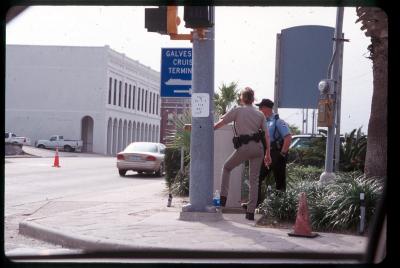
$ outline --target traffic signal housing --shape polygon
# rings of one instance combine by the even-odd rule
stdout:
[[[213,8],[210,6],[185,6],[184,9],[184,15],[185,27],[188,28],[205,28],[212,27],[214,24],[214,15]]]
[[[176,6],[160,6],[156,8],[145,8],[145,27],[148,32],[155,32],[166,35],[171,34],[177,34],[177,27],[180,23],[180,19],[177,15],[177,11],[178,7]]]

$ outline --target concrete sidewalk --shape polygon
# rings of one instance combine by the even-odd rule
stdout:
[[[289,229],[268,228],[255,225],[261,215],[256,215],[256,222],[245,220],[244,214],[223,214],[223,220],[215,222],[187,221],[178,220],[183,205],[187,203],[187,198],[173,198],[172,207],[167,207],[167,195],[164,181],[157,181],[150,184],[133,188],[116,191],[106,191],[102,193],[71,200],[50,201],[19,225],[19,233],[69,248],[91,250],[140,249],[183,249],[196,250],[200,249],[213,250],[245,250],[273,252],[280,251],[300,252],[361,253],[365,251],[367,241],[367,237],[330,233],[319,233],[319,237],[313,238],[288,237]]]

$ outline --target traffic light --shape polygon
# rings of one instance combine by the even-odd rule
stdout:
[[[185,6],[184,9],[184,15],[185,27],[188,28],[205,28],[212,27],[214,24],[214,15],[213,8],[210,6]]]
[[[167,34],[167,7],[165,6],[160,6],[162,7],[154,8],[145,8],[145,28],[150,32],[157,32],[161,34]]]
[[[177,34],[177,27],[181,21],[177,15],[177,6],[161,6],[157,8],[145,8],[145,28],[150,32],[155,32],[166,35],[171,34]]]

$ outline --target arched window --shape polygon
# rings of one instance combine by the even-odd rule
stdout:
[[[109,118],[107,126],[107,155],[112,155],[112,120],[113,119]]]

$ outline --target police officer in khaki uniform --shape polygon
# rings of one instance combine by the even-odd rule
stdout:
[[[247,87],[241,91],[240,98],[242,105],[231,110],[221,117],[221,118],[214,126],[215,130],[230,122],[234,122],[234,129],[235,133],[234,142],[235,151],[229,157],[224,164],[222,173],[221,192],[221,206],[225,206],[229,189],[230,173],[235,167],[249,159],[249,179],[250,183],[249,190],[249,200],[246,215],[246,219],[250,220],[254,220],[254,213],[258,196],[258,175],[263,161],[268,167],[271,163],[269,135],[265,122],[265,116],[252,105],[254,101],[254,91],[249,87]],[[265,139],[267,145],[265,156],[261,139]]]

